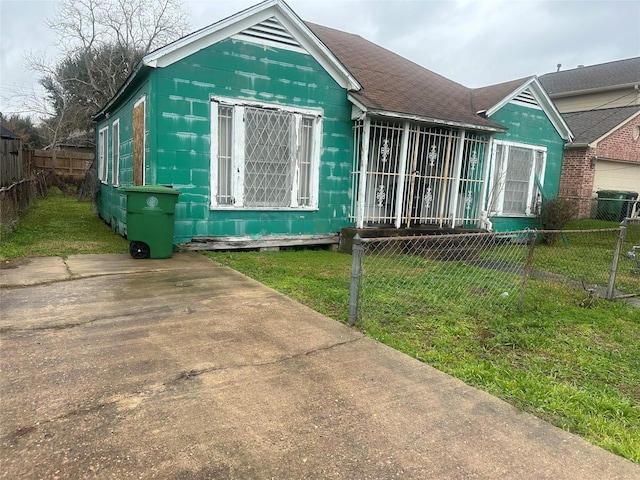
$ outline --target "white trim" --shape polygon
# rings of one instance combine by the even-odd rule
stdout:
[[[322,144],[322,127],[323,109],[298,108],[284,105],[243,100],[223,97],[211,96],[211,108],[210,195],[210,210],[289,211],[313,211],[318,210],[320,160]],[[245,166],[245,129],[244,120],[246,107],[267,109],[290,113],[293,117],[295,125],[294,130],[296,146],[300,143],[300,129],[303,117],[313,119],[309,185],[309,205],[302,206],[298,204],[298,190],[300,181],[297,162],[293,167],[293,177],[289,207],[245,207],[244,188]],[[232,123],[232,166],[231,191],[234,197],[234,203],[230,205],[221,205],[217,203],[216,194],[219,185],[217,180],[219,146],[218,137],[219,124],[218,119],[218,110],[221,105],[233,108]]]
[[[256,101],[211,95],[210,98],[212,102],[216,102],[219,104],[231,106],[244,106],[281,111],[296,114],[301,114],[309,116],[322,117],[324,113],[323,109],[319,108],[314,108],[296,107],[282,104]]]
[[[640,116],[640,110],[633,114],[625,120],[618,124],[608,132],[604,134],[600,137],[587,145],[591,148],[596,148],[599,142],[603,140],[610,135],[614,133],[623,126],[632,121],[637,117]]]
[[[118,118],[112,122],[112,153],[111,157],[112,163],[111,182],[113,186],[119,186],[120,148],[120,119]]]
[[[370,139],[371,119],[369,115],[364,118],[362,134],[360,140],[362,145],[361,150],[359,179],[356,208],[356,228],[364,228],[364,218],[366,205],[367,172],[368,168],[369,146]],[[354,148],[358,149],[358,146],[354,144]]]
[[[529,89],[531,93],[538,103],[539,107],[543,110],[558,133],[565,141],[570,142],[573,138],[573,134],[566,122],[545,90],[537,77],[533,76],[493,106],[486,110],[486,116],[490,118],[494,114],[502,108],[525,90]],[[524,105],[534,109],[535,107],[531,105]]]
[[[261,3],[186,36],[145,56],[142,60],[143,64],[152,68],[165,67],[214,44],[240,34],[244,31],[274,17],[302,47],[307,52],[314,57],[333,79],[342,87],[351,90],[360,90],[361,86],[356,80],[333,54],[313,33],[286,3],[281,0],[267,0]],[[255,38],[251,43],[256,43]]]
[[[99,141],[98,154],[98,179],[101,183],[106,184],[108,183],[108,175],[109,153],[109,124],[99,130],[98,137]]]
[[[498,146],[522,148],[536,152],[542,152],[542,164],[539,179],[541,186],[544,186],[544,179],[546,170],[547,156],[547,147],[543,146],[503,140],[494,139],[491,148],[490,166],[491,172],[489,180],[490,186],[485,210],[488,217],[495,216],[518,218],[530,218],[536,216],[532,209],[534,206],[530,203],[534,192],[537,187],[535,180],[535,171],[530,172],[526,206],[524,213],[504,213],[503,209],[506,177],[506,173],[509,166],[508,158],[505,171],[496,172],[496,166],[497,162],[496,155]],[[496,193],[494,189],[497,183],[500,190]],[[500,181],[495,180],[498,173],[500,176]],[[535,169],[535,158],[532,168]],[[491,199],[496,196],[494,201]]]
[[[395,200],[395,227],[400,228],[402,224],[403,201],[405,194],[406,170],[406,166],[408,154],[408,146],[410,131],[410,122],[406,121],[403,124],[401,148],[398,170],[398,191]],[[358,148],[358,146],[354,146],[354,148]]]
[[[218,103],[212,100],[210,107],[210,158],[210,171],[209,180],[210,178],[209,204],[210,208],[218,207],[217,206],[216,192],[218,191],[218,182],[219,144],[218,140],[219,136],[218,130],[219,128]],[[214,116],[214,109],[216,113]]]
[[[451,215],[451,219],[450,228],[454,228],[456,223],[457,217],[459,197],[460,181],[466,137],[466,130],[462,129],[460,132],[458,139],[458,149],[456,153],[456,157],[454,160],[454,172],[452,192],[450,201]]]
[[[389,111],[383,110],[369,109],[356,98],[352,95],[348,94],[348,100],[365,114],[369,116],[373,116],[396,119],[438,125],[444,125],[453,127],[492,132],[506,132],[507,128],[498,126],[494,127],[463,122],[453,121],[434,118],[417,115]],[[356,119],[352,115],[352,120]]]

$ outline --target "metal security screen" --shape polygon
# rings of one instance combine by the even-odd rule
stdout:
[[[233,108],[228,106],[220,106],[218,110],[218,180],[217,203],[220,205],[232,205],[234,202],[232,191],[232,147],[233,141],[232,132]]]
[[[369,122],[358,122],[354,129],[354,140],[357,147],[354,156],[353,188],[356,193],[354,207],[357,216],[361,215],[361,225],[379,225],[412,226],[428,224],[443,226],[458,226],[475,227],[479,224],[485,185],[485,159],[488,141],[487,136],[478,133],[406,122],[402,123],[374,119]]]
[[[299,109],[285,106],[212,98],[211,208],[257,209],[312,209],[317,207],[318,197],[318,177],[322,120],[321,111]]]
[[[545,157],[544,152],[535,148],[519,145],[497,144],[495,152],[495,171],[492,197],[496,199],[498,210],[504,214],[523,215],[530,215],[535,214],[536,205],[540,202],[540,194],[536,182],[536,178],[541,182],[543,177]]]
[[[298,164],[299,177],[298,196],[298,206],[311,206],[311,190],[312,158],[313,136],[313,119],[303,117],[301,123],[301,129]]]
[[[291,204],[292,169],[292,115],[286,112],[252,108],[245,108],[245,205],[249,207],[285,207]]]

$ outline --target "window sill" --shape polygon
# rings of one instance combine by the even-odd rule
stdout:
[[[320,209],[314,206],[306,207],[235,207],[213,206],[209,206],[210,211],[238,211],[236,212],[245,211],[289,211],[293,212],[300,211],[317,211]]]

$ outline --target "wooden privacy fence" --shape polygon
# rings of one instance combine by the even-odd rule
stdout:
[[[36,170],[50,171],[55,172],[59,177],[75,180],[82,180],[94,161],[95,156],[93,152],[81,152],[69,150],[56,150],[34,150],[29,153],[33,156],[33,165]]]
[[[0,141],[0,187],[7,187],[28,177],[31,173],[29,169],[30,165],[27,159],[23,158],[24,155],[28,155],[28,152],[23,150],[22,141],[18,139],[8,138],[3,137]]]

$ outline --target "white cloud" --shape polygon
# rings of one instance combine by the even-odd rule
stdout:
[[[541,0],[460,0],[404,1],[347,0],[291,0],[287,3],[302,19],[359,35],[455,81],[470,87],[478,87],[535,74],[539,75],[556,70],[556,63],[562,63],[564,69],[573,68],[580,64],[590,65],[640,55],[640,0],[589,1]],[[16,111],[14,92],[37,87],[37,78],[25,66],[25,57],[31,51],[43,51],[50,56],[54,55],[56,38],[44,25],[45,20],[53,16],[57,4],[56,0],[42,1],[0,0],[0,88],[0,111]],[[250,0],[188,0],[184,3],[191,12],[191,21],[194,31],[258,3]]]

